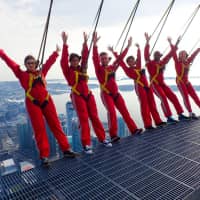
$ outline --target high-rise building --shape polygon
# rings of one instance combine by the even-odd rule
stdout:
[[[125,123],[122,117],[118,117],[118,135],[121,137],[125,137],[129,135],[129,131],[126,124]]]
[[[72,120],[74,117],[78,117],[77,116],[72,103],[73,102],[69,101],[66,103],[66,110],[67,124],[67,135],[71,135],[73,134],[72,127]]]
[[[79,121],[77,117],[73,117],[70,121],[71,121],[70,128],[71,129],[73,134],[72,135],[72,146],[74,151],[81,152],[82,150],[82,146],[80,136]]]

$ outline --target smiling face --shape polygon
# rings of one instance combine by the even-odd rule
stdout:
[[[77,68],[79,66],[81,58],[79,55],[72,53],[70,56],[70,57],[69,61],[71,66]]]
[[[133,56],[129,56],[126,60],[127,63],[129,67],[135,67],[136,62],[134,57]]]
[[[156,61],[160,61],[160,59],[162,56],[162,55],[159,51],[155,51],[154,54],[154,60]]]
[[[34,57],[30,55],[28,55],[27,57],[26,55],[24,62],[25,66],[29,72],[35,72],[37,67],[37,63]]]
[[[103,52],[100,54],[100,61],[103,67],[104,66],[105,67],[106,65],[107,67],[110,61],[110,58],[107,53]]]
[[[188,57],[188,56],[187,52],[183,50],[184,51],[180,51],[179,54],[179,60],[182,61],[186,61]]]

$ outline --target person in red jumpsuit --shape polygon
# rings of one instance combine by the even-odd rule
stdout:
[[[184,102],[185,105],[189,113],[190,118],[194,119],[198,119],[198,117],[192,111],[191,102],[190,104],[189,96],[193,99],[196,104],[200,107],[200,100],[193,87],[191,83],[188,78],[190,67],[198,53],[200,52],[200,48],[198,48],[189,56],[185,50],[179,52],[179,56],[177,56],[177,52],[176,54],[178,44],[177,42],[177,45],[173,45],[171,42],[171,38],[167,39],[169,40],[171,47],[172,51],[172,55],[174,60],[176,72],[176,80],[177,86],[183,98]]]
[[[127,57],[126,61],[128,65],[126,65],[124,61],[120,61],[120,66],[121,66],[128,77],[134,80],[135,86],[135,90],[140,102],[140,107],[142,118],[143,118],[144,126],[146,130],[151,130],[155,128],[152,125],[152,121],[151,114],[153,118],[157,127],[162,127],[160,126],[166,125],[166,122],[163,122],[160,117],[157,109],[152,89],[149,86],[145,73],[145,69],[142,69],[141,62],[141,53],[140,49],[139,44],[136,44],[137,50],[137,59],[136,59],[132,56]],[[114,52],[113,48],[110,47],[109,49],[115,56],[116,57],[118,56],[116,52]]]
[[[150,42],[150,36],[146,33],[145,32],[146,44],[144,52],[144,55],[146,63],[146,66],[150,75],[150,83],[151,87],[156,95],[160,98],[162,108],[168,123],[175,123],[178,121],[174,119],[173,118],[168,101],[169,99],[174,106],[178,115],[178,119],[181,120],[186,120],[189,118],[184,115],[183,114],[183,109],[176,96],[172,91],[169,86],[168,87],[164,80],[164,75],[165,65],[168,63],[172,56],[172,52],[170,51],[165,57],[161,59],[162,55],[159,51],[155,51],[154,54],[154,58],[155,59],[151,60],[150,55],[149,48],[150,50],[149,40]]]
[[[121,58],[122,60],[126,53],[127,50],[128,52],[129,44],[128,46],[125,50],[117,59],[112,65],[108,65],[110,60],[108,54],[105,52],[101,52],[99,56],[97,45],[99,38],[96,32],[93,37],[93,61],[95,68],[96,75],[100,84],[101,90],[101,98],[104,105],[107,110],[108,118],[109,131],[112,143],[113,142],[117,142],[120,138],[117,134],[118,127],[117,124],[117,117],[115,108],[117,108],[127,125],[132,135],[141,133],[143,129],[138,129],[134,121],[131,117],[129,113],[124,100],[122,96],[119,92],[117,84],[115,78],[115,74],[117,69],[119,65],[118,64]]]
[[[17,64],[10,58],[6,54],[3,50],[0,50],[0,56],[10,68],[19,80],[22,87],[25,91],[25,102],[27,111],[29,115],[33,130],[34,130],[35,138],[39,152],[41,160],[43,166],[48,166],[49,164],[48,158],[50,153],[50,149],[47,135],[45,125],[45,119],[48,124],[52,132],[57,140],[60,147],[63,152],[65,158],[66,157],[74,158],[77,155],[73,152],[72,152],[66,136],[62,129],[56,110],[54,103],[51,97],[46,88],[46,83],[45,78],[48,72],[51,67],[55,62],[58,56],[59,47],[57,47],[56,51],[52,54],[43,66],[41,70],[37,70],[37,61],[33,56],[29,55],[25,57],[24,62],[25,66],[27,70],[23,71],[18,64]]]
[[[78,116],[80,124],[81,132],[81,138],[83,146],[85,153],[89,154],[93,153],[91,146],[91,140],[89,123],[89,119],[91,120],[94,130],[99,140],[103,145],[107,147],[111,147],[112,145],[106,138],[105,132],[102,124],[99,119],[95,99],[91,91],[89,90],[88,85],[87,65],[88,57],[88,52],[89,54],[87,43],[87,36],[84,32],[84,40],[82,52],[82,58],[78,54],[72,53],[69,57],[68,50],[67,39],[68,37],[64,31],[62,34],[63,45],[63,49],[61,61],[61,65],[63,73],[68,83],[72,87],[71,97],[73,104]]]

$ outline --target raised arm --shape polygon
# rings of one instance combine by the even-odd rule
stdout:
[[[168,37],[167,39],[171,48],[171,53],[175,63],[178,63],[178,59],[177,52],[178,47],[177,47],[180,40],[180,39],[179,37],[175,45],[172,44],[172,41],[171,37]]]
[[[130,72],[129,68],[128,68],[123,59],[121,60],[120,60],[119,64],[122,68],[128,77],[129,76],[131,75],[129,74]],[[110,47],[109,45],[108,50],[112,52],[112,53],[116,59],[119,57],[118,53],[115,51],[114,51],[113,47]]]
[[[17,78],[19,78],[20,74],[22,71],[20,68],[19,64],[15,63],[15,61],[14,61],[10,58],[8,57],[4,51],[0,49],[0,57],[8,66],[13,72]]]
[[[100,36],[99,38],[96,32],[95,32],[93,36],[93,56],[92,56],[95,69],[96,73],[97,72],[99,71],[100,63],[99,55],[98,50],[97,43],[100,38]]]
[[[62,54],[61,60],[60,62],[62,71],[65,77],[66,78],[68,74],[69,68],[69,60],[68,62],[69,58],[68,47],[67,43],[68,35],[64,32],[62,32],[61,36],[63,41],[63,45]]]
[[[199,52],[200,52],[200,48],[198,48],[190,55],[192,56],[188,57],[188,64],[192,63]]]
[[[53,52],[45,63],[44,65],[43,63],[42,72],[44,76],[46,76],[48,72],[51,67],[56,61],[57,58],[59,54],[58,54],[60,50],[60,49],[58,45],[56,47],[56,51]]]
[[[145,44],[144,54],[145,62],[147,63],[151,61],[150,58],[150,47],[149,42],[151,37],[147,34],[149,33],[145,33],[146,45]]]
[[[83,35],[84,37],[84,41],[82,51],[82,55],[81,66],[82,72],[86,72],[87,70],[88,64],[88,60],[89,52],[87,43],[88,37],[88,36],[84,31]]]
[[[142,68],[141,64],[142,66],[141,59],[141,52],[139,44],[136,44],[137,49],[137,53],[136,66],[137,69],[141,69]]]
[[[121,65],[122,64],[123,66],[123,61],[124,59],[128,52],[128,51],[132,44],[132,37],[130,37],[128,41],[127,47],[122,51],[120,55],[118,55],[118,56],[114,62],[113,65],[115,72],[118,68],[120,64]]]

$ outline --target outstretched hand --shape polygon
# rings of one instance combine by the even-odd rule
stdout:
[[[170,37],[168,37],[167,40],[171,45],[172,43],[172,38]]]
[[[145,35],[144,33],[146,40],[147,44],[150,40],[151,38],[150,34],[149,36],[147,32],[145,32]]]
[[[130,48],[132,44],[132,37],[130,37],[128,41],[128,43],[127,47]]]
[[[100,36],[97,35],[97,33],[96,31],[93,35],[93,40],[94,46],[96,46],[98,41],[99,41],[100,37]]]
[[[58,54],[61,50],[61,49],[57,43],[56,47],[56,51]]]
[[[84,43],[87,43],[88,39],[88,35],[85,31],[84,33],[83,31]]]
[[[64,45],[65,44],[67,43],[68,35],[63,31],[61,35]]]
[[[140,47],[138,43],[136,43],[135,45],[139,50]]]
[[[114,50],[113,46],[108,46],[108,50],[113,53],[114,51]]]

